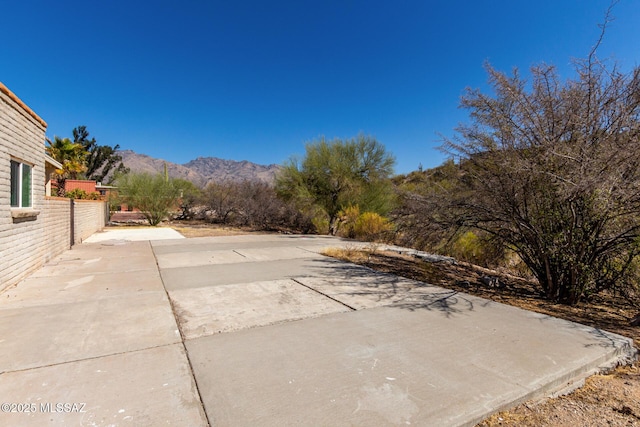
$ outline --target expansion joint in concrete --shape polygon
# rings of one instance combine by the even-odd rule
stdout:
[[[187,360],[189,371],[193,381],[196,390],[198,394],[198,399],[201,405],[202,411],[208,426],[212,426],[203,401],[201,391],[194,371],[192,362],[185,344],[185,337],[180,326],[179,318],[176,312],[173,301],[168,292],[160,271],[160,268],[156,254],[150,241],[149,242],[150,248],[155,260],[157,270],[166,296],[168,301],[181,338],[181,343]]]
[[[353,311],[357,311],[357,309],[333,297],[305,284],[302,282],[294,278],[290,279],[300,285],[314,292],[319,294],[340,304],[344,306]]]
[[[72,363],[82,362],[90,360],[102,359],[103,358],[128,354],[138,352],[159,348],[171,346],[180,343],[178,342],[169,343],[160,345],[134,349],[126,351],[117,352],[109,353],[104,354],[95,356],[85,357],[78,359],[68,360],[60,362],[40,365],[20,369],[8,370],[0,372],[0,375],[5,374],[11,373],[26,372],[38,369],[51,367],[64,365]]]

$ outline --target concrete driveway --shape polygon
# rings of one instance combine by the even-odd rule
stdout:
[[[562,389],[602,367],[633,356],[631,340],[595,329],[330,259],[318,254],[323,248],[354,243],[326,237],[259,235],[224,237],[133,241],[124,236],[76,246],[15,287],[0,294],[0,402],[4,402],[0,425],[235,426],[472,425],[496,410]]]

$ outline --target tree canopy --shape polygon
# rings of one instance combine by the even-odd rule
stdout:
[[[181,189],[184,193],[186,187],[185,180],[175,181],[161,174],[135,173],[126,173],[128,174],[119,175],[116,182],[118,189],[118,198],[121,203],[125,203],[131,207],[139,209],[148,221],[150,225],[155,226],[165,219],[171,210],[178,208],[178,202],[181,195]]]
[[[47,145],[45,149],[48,155],[63,165],[55,171],[58,183],[58,196],[65,196],[65,184],[67,179],[77,179],[80,175],[86,171],[86,158],[88,154],[81,144],[72,142],[69,138],[62,138],[55,136],[53,141],[47,139]]]
[[[312,206],[323,211],[327,216],[331,233],[335,234],[338,215],[341,210],[351,206],[358,206],[361,212],[368,211],[386,215],[392,207],[393,195],[389,179],[396,161],[375,138],[360,135],[355,138],[347,140],[335,139],[331,141],[322,138],[306,145],[306,156],[300,161],[293,159],[285,164],[276,181],[277,193],[286,199],[299,201],[300,206]]]
[[[634,285],[631,275],[637,268],[640,248],[640,67],[624,73],[597,60],[593,52],[586,60],[575,63],[576,77],[562,82],[554,66],[544,65],[531,68],[531,81],[527,81],[515,70],[511,76],[486,66],[493,96],[469,88],[460,104],[470,112],[471,123],[459,126],[457,136],[445,142],[446,151],[460,157],[461,178],[439,203],[430,198],[429,209],[447,214],[450,225],[471,227],[488,232],[516,252],[536,276],[546,297],[555,301],[573,304],[595,292],[610,288],[620,292]]]
[[[73,142],[81,145],[88,154],[85,159],[86,165],[85,176],[89,179],[101,182],[108,180],[108,183],[112,183],[117,173],[125,173],[129,170],[122,164],[122,157],[116,152],[119,148],[118,144],[112,147],[107,145],[98,145],[95,138],[89,139],[89,133],[85,126],[79,126],[73,129]]]

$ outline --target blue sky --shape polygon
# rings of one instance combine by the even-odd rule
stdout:
[[[347,138],[363,133],[376,137],[397,159],[396,173],[407,173],[422,164],[425,168],[439,165],[446,157],[436,149],[442,135],[451,136],[456,125],[467,120],[468,113],[457,108],[465,87],[486,88],[485,60],[504,72],[518,66],[523,72],[541,61],[556,65],[564,77],[572,76],[571,59],[585,57],[598,37],[608,0],[385,1],[215,1],[211,0],[139,1],[0,0],[3,22],[0,28],[0,80],[48,123],[47,136],[70,137],[72,128],[83,124],[98,141],[181,164],[202,155],[267,164],[281,163],[291,156],[304,154],[304,144],[321,136]],[[626,71],[640,63],[640,0],[619,0],[598,56],[617,60]]]

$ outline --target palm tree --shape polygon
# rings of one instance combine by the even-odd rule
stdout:
[[[47,154],[62,164],[62,168],[56,169],[55,173],[57,177],[58,185],[58,196],[64,197],[65,193],[65,184],[67,179],[77,179],[78,175],[86,171],[86,158],[88,153],[81,144],[72,142],[69,138],[60,138],[56,136],[53,142],[49,139],[47,139],[48,146],[46,148]]]

